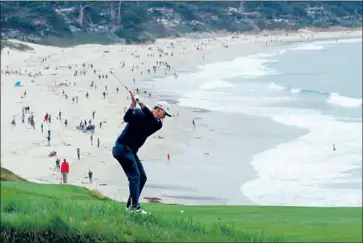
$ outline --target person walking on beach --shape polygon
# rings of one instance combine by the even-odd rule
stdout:
[[[47,143],[49,147],[50,145],[51,138],[49,134],[47,137]]]
[[[13,129],[16,125],[15,116],[14,116],[11,122],[12,126]]]
[[[138,150],[145,142],[148,137],[162,128],[162,120],[167,116],[171,117],[170,106],[167,102],[158,102],[151,111],[139,98],[135,98],[132,92],[130,92],[132,102],[128,110],[124,116],[124,120],[127,124],[117,139],[111,153],[121,166],[127,176],[129,183],[129,190],[130,194],[126,206],[129,211],[140,211],[141,207],[139,202],[139,198],[147,179],[145,171],[141,162],[137,155]],[[136,108],[137,103],[139,104],[140,108]]]
[[[92,184],[92,182],[93,172],[90,170],[89,169],[88,176],[90,184]]]
[[[90,137],[91,145],[93,145],[93,134],[91,134]]]
[[[43,130],[44,126],[43,123],[41,123],[41,131],[43,134]]]
[[[79,161],[80,159],[80,149],[79,147],[76,149],[77,153],[77,157]]]
[[[67,179],[69,171],[69,165],[67,161],[65,160],[67,159],[64,159],[61,165],[61,171],[63,184],[67,184]]]
[[[55,170],[59,170],[60,168],[60,159],[58,158],[57,157],[56,162]]]
[[[97,138],[97,148],[101,147],[100,146],[100,140],[101,139]]]
[[[32,113],[29,118],[28,118],[30,122],[31,127],[34,129],[35,129],[35,125],[34,116]]]

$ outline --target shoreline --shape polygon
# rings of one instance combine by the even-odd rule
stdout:
[[[285,132],[290,129],[295,130],[294,135],[287,136],[286,138],[263,149],[262,148],[254,153],[251,153],[250,158],[248,164],[244,166],[244,170],[245,169],[251,170],[246,177],[245,175],[241,185],[253,179],[257,176],[251,164],[255,155],[262,153],[270,149],[273,149],[279,145],[291,142],[297,140],[301,137],[309,133],[309,130],[301,128],[299,126],[283,124],[278,122],[267,116],[262,118],[260,116],[259,119],[264,120],[268,120],[276,126],[280,126],[285,128]],[[304,43],[313,43],[323,41],[332,41],[336,40],[337,36],[333,37],[323,35],[318,38],[296,41],[293,40],[272,46],[269,46],[263,50],[256,51],[252,51],[249,53],[243,53],[243,55],[237,55],[233,57],[232,55],[226,55],[226,58],[221,60],[217,54],[217,59],[210,59],[205,63],[203,63],[203,66],[213,63],[226,61],[231,60],[238,57],[244,57],[249,55],[253,55],[257,53],[274,52],[285,48],[286,47],[291,47],[294,45]],[[237,204],[248,205],[252,205],[257,204],[244,195],[243,195],[240,200]],[[188,66],[186,63],[183,67],[183,69],[188,70],[190,74],[196,72],[200,69],[194,66],[198,65]],[[357,36],[344,36],[338,40],[353,39],[358,38]],[[235,116],[244,117],[255,117],[252,115],[244,115],[240,114]],[[223,113],[214,111],[205,111],[211,113],[223,115]],[[184,109],[195,110],[200,108],[188,107],[183,107]],[[237,48],[242,44],[236,43],[233,47],[237,46]],[[163,94],[166,92],[160,92],[161,96]],[[193,198],[195,202],[199,200]],[[159,80],[154,81],[158,82]],[[153,81],[149,82],[152,83]]]
[[[200,66],[201,63],[206,64],[210,61],[210,63],[227,59],[231,60],[230,55],[233,54],[237,54],[233,47],[237,48],[250,44],[252,45],[257,43],[248,43],[249,39],[246,42],[230,44],[228,49],[219,46],[220,42],[216,41],[212,42],[215,46],[207,50],[207,52],[201,52],[191,51],[193,50],[193,41],[189,40],[190,43],[187,43],[186,45],[190,54],[188,57],[194,61],[191,63],[186,63],[185,57],[176,58],[166,58],[168,63],[170,63],[173,69],[180,73],[179,69],[185,69],[189,72],[193,72],[189,68]],[[103,186],[98,186],[83,184],[84,180],[77,180],[85,173],[81,173],[85,169],[81,169],[88,166],[87,165],[75,164],[76,165],[71,164],[71,167],[75,167],[79,172],[74,173],[77,175],[71,175],[70,179],[73,180],[73,184],[77,184],[83,186],[91,187],[91,189],[96,188],[107,195],[111,196],[111,198],[113,194],[119,200],[124,200],[125,196],[125,192],[127,192],[127,185],[122,170],[118,166],[117,162],[112,158],[110,160],[108,156],[109,163],[104,162],[100,165],[97,166],[97,174],[101,175],[105,175],[108,173],[114,173],[114,168],[119,170],[115,175],[116,177],[120,177],[121,181],[109,181],[115,185],[111,186],[107,186],[107,188]],[[173,141],[169,141],[168,140],[168,144],[177,143],[172,150],[172,164],[173,162],[174,154],[178,154],[177,153],[182,150],[186,148],[184,143],[188,140],[188,135],[184,132],[192,132],[192,127],[182,130],[181,133],[178,129],[176,133],[170,133],[175,128],[189,126],[186,124],[190,124],[191,117],[193,113],[189,108],[180,107],[176,104],[173,108],[174,112],[176,110],[180,111],[181,116],[176,119],[171,119],[165,122],[165,131],[162,131],[161,134],[167,134],[165,135],[166,141],[168,137],[169,139],[168,131],[170,136],[174,136]],[[148,141],[145,146],[146,147],[140,150],[140,155],[146,158],[150,158],[160,162],[152,162],[156,165],[163,165],[166,172],[165,159],[165,152],[167,145],[164,145],[163,142],[167,142],[153,138],[149,139],[154,141]],[[104,147],[105,151],[98,155],[96,155],[98,159],[102,158],[107,153],[107,149],[110,150],[110,146],[112,146],[112,140],[116,139],[117,134],[122,130],[116,131],[115,127],[112,129],[115,131],[109,131],[106,136],[111,136],[110,142],[107,142],[106,146]],[[154,197],[156,194],[161,193],[152,182],[152,177],[151,175],[149,181],[146,185],[150,182],[151,187],[146,189],[143,193],[142,198],[147,197]],[[164,93],[152,90],[153,95],[151,99],[145,97],[146,103],[150,106],[158,97]],[[108,47],[116,49],[118,47],[132,50],[136,50],[140,52],[142,48],[147,48],[143,46],[131,46],[115,45],[115,46]],[[136,85],[144,84],[143,79],[139,77],[140,75],[133,74],[131,75],[137,79]],[[183,199],[172,200],[165,198],[161,197],[163,202],[167,203],[169,202],[176,203]],[[117,99],[113,99],[105,108],[106,109],[113,107]],[[263,48],[264,41],[260,39],[255,48]],[[45,182],[50,182],[57,183],[55,178],[51,174],[50,179],[46,177],[44,178],[49,180]],[[86,86],[85,80],[77,81],[77,88],[79,81],[81,84],[84,91]],[[73,160],[75,152],[72,153],[64,151],[65,154],[69,154],[69,157]],[[97,46],[95,47],[89,47],[87,48],[102,49],[107,49],[107,46],[101,47]],[[77,137],[82,144],[88,140],[85,138]],[[151,45],[149,45],[154,47],[158,45],[163,45],[164,40],[160,40],[161,44],[156,43]],[[155,175],[160,172],[158,167],[153,165],[155,170]],[[87,149],[85,153],[90,153],[91,158],[93,150]],[[127,85],[129,86],[135,86],[130,80]],[[72,137],[72,133],[68,132],[63,134]],[[203,54],[207,56],[207,58],[203,60],[202,58]],[[153,156],[149,156],[150,151],[153,151]],[[273,47],[269,46],[268,47],[272,48],[281,46],[282,45],[277,45]],[[102,183],[98,184],[104,184],[106,180],[102,179]],[[87,47],[76,47],[71,49],[83,48]],[[127,105],[128,101],[124,100],[124,104]],[[252,171],[247,172],[248,175],[252,174]],[[154,79],[150,77],[145,79],[147,80]],[[101,167],[109,167],[106,169],[101,169]],[[175,42],[175,40],[169,40],[169,42]],[[152,169],[148,168],[147,171],[152,171]],[[69,48],[58,48],[65,50]],[[145,163],[149,163],[150,161],[146,160]],[[45,162],[46,163],[54,165],[53,163]],[[129,59],[128,62],[131,61],[131,63],[133,59]],[[121,110],[123,106],[120,106],[119,110]],[[78,108],[78,112],[82,112],[82,108],[80,111]],[[95,175],[95,179],[100,176]],[[16,168],[13,172],[17,173]],[[160,135],[160,133],[154,135],[156,136]],[[201,40],[194,41],[194,42],[195,43]],[[98,56],[102,56],[101,52]],[[76,149],[72,147],[72,151]],[[118,183],[122,183],[121,187]],[[164,47],[167,46],[164,42]],[[41,114],[45,111],[40,111]],[[67,105],[63,107],[70,107]],[[53,114],[56,112],[54,109]],[[336,38],[335,36],[330,38]],[[315,38],[313,41],[317,41]],[[238,56],[242,56],[239,53]],[[100,60],[100,57],[96,58]],[[151,82],[157,82],[156,80]],[[91,111],[88,109],[88,113]],[[206,198],[208,200],[214,200]],[[4,139],[2,135],[2,140]],[[108,170],[111,172],[106,172]],[[150,188],[153,186],[155,188]],[[41,118],[40,114],[39,118]]]

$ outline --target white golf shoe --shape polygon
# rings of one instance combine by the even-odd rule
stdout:
[[[126,206],[125,210],[128,212],[132,212],[131,213],[135,212],[140,213],[144,215],[152,215],[150,214],[152,213],[148,212],[140,207],[135,207],[137,208],[133,207],[129,207],[127,208]]]

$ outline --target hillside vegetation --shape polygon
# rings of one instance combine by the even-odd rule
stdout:
[[[17,175],[10,171],[2,167],[1,168],[0,176],[1,175],[0,181],[26,181],[26,180]]]
[[[24,181],[7,170],[1,169],[2,177],[8,181],[1,181],[1,219],[0,240],[5,243],[16,242],[116,242],[359,242],[362,238],[362,208],[331,208],[297,207],[232,206],[195,206],[156,204],[144,204],[145,209],[152,215],[145,215],[125,212],[123,204],[104,197],[96,191],[91,191],[85,188],[68,185],[56,185],[38,184]]]
[[[254,1],[241,3],[237,1],[231,2],[140,2],[136,1],[132,2],[72,2],[53,1],[45,2],[17,2],[1,2],[1,33],[4,38],[12,37],[40,43],[66,45],[70,45],[94,42],[104,44],[122,41],[129,43],[136,42],[148,42],[160,37],[182,36],[189,33],[202,32],[227,31],[232,32],[259,31],[267,29],[295,29],[309,27],[321,27],[325,28],[333,26],[358,27],[362,25],[362,1],[350,2],[346,1],[338,2],[298,2],[292,1],[270,2]]]

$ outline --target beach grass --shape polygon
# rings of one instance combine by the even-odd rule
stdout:
[[[13,173],[13,172],[2,167],[1,166],[0,177],[0,181],[27,181],[23,178],[22,178],[19,176]]]
[[[194,206],[145,203],[144,208],[152,214],[145,215],[125,211],[124,204],[103,196],[98,191],[91,191],[85,188],[68,185],[59,185],[39,184],[20,180],[12,176],[15,181],[1,181],[1,242],[151,242],[358,242],[362,240],[362,208],[331,208],[297,207],[234,206]]]
[[[27,45],[20,43],[16,43],[9,41],[5,40],[1,38],[1,51],[2,49],[8,47],[6,48],[14,49],[20,51],[24,51],[33,50],[33,48]]]

